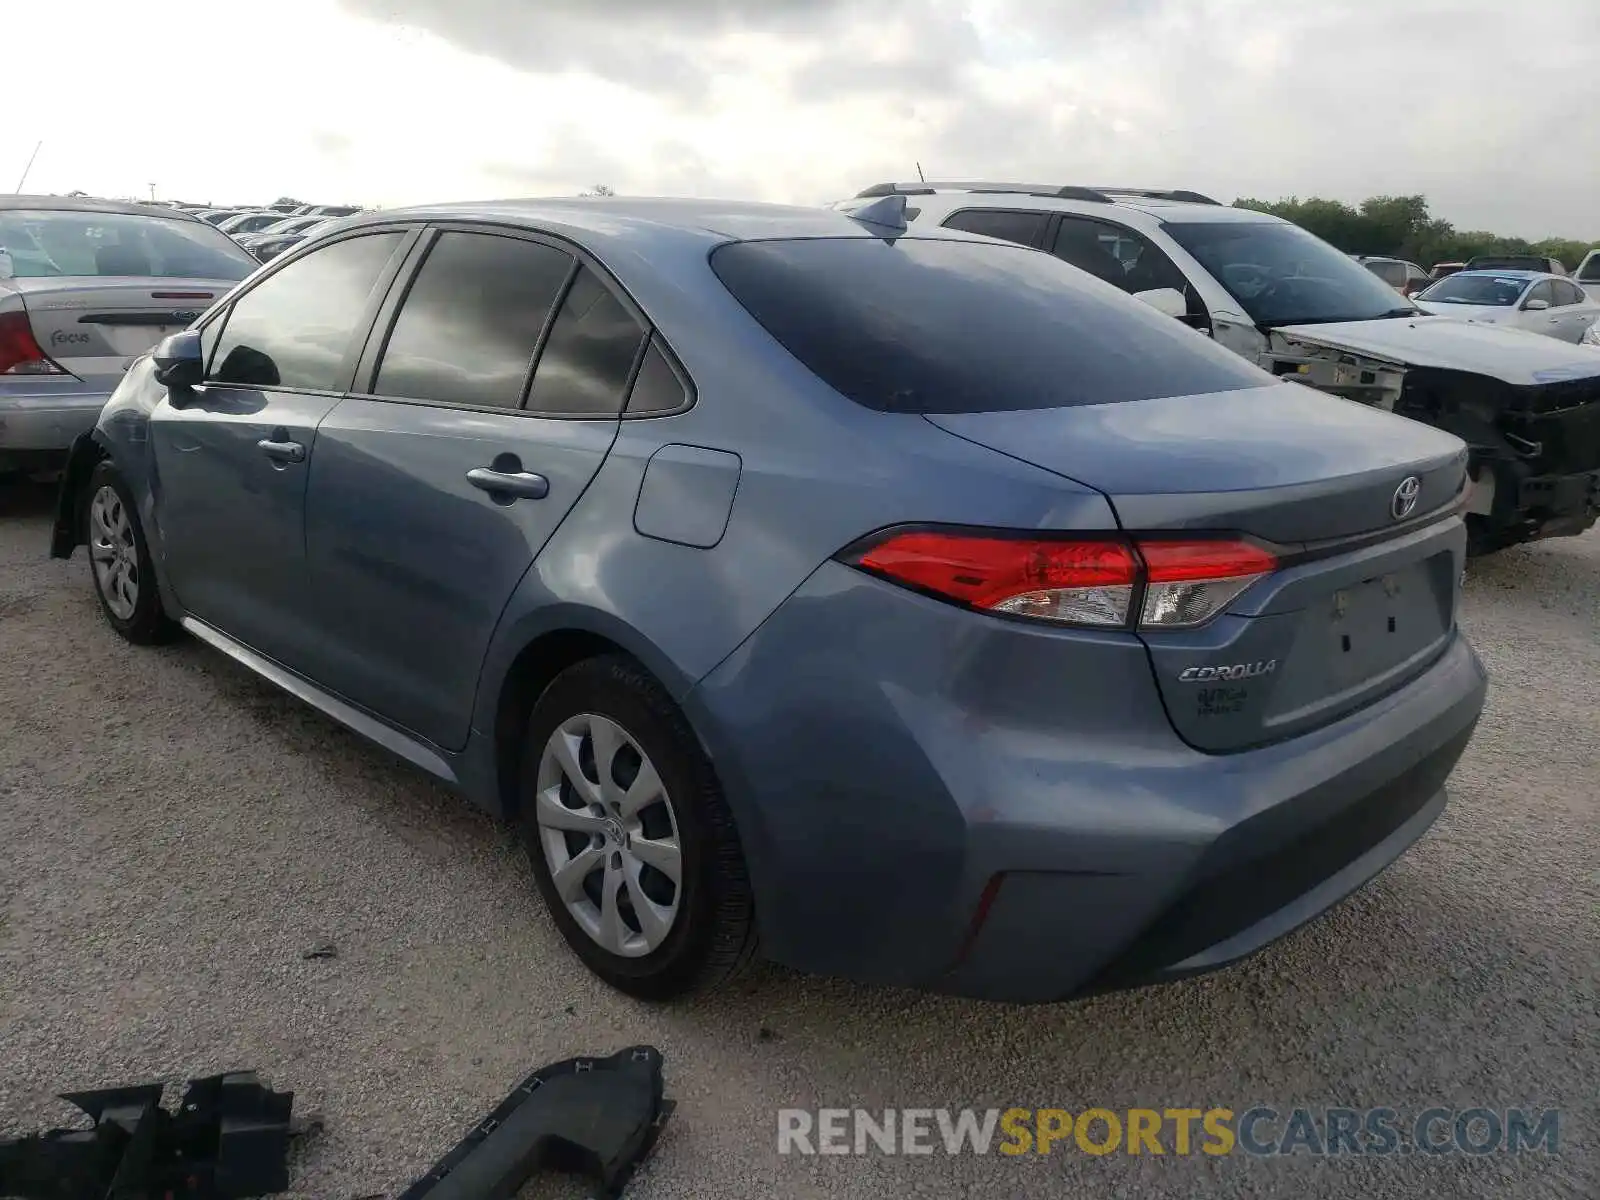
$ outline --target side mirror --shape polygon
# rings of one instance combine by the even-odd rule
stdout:
[[[1538,311],[1545,310],[1551,307],[1550,302],[1543,299],[1530,299],[1524,303],[1523,308],[1526,311]]]
[[[204,363],[200,330],[185,330],[168,336],[159,343],[152,355],[157,381],[171,389],[188,389],[200,384],[204,377]]]
[[[1188,314],[1188,304],[1182,292],[1174,288],[1160,288],[1134,293],[1134,297],[1167,316],[1181,318]]]

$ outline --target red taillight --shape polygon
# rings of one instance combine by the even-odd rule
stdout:
[[[0,374],[25,375],[57,375],[66,373],[45,355],[34,337],[26,312],[0,313]]]
[[[1277,569],[1277,556],[1252,543],[1235,540],[1169,540],[1149,539],[1137,543],[1145,564],[1146,589],[1141,609],[1140,626],[1146,628],[1190,628],[1210,620],[1255,581]]]
[[[1106,628],[1131,626],[1136,592],[1143,591],[1137,624],[1142,628],[1188,628],[1208,621],[1252,583],[1276,568],[1276,556],[1252,543],[1233,539],[1094,539],[1007,537],[950,530],[911,530],[887,534],[846,556],[847,562],[881,577],[977,609],[1071,625]]]

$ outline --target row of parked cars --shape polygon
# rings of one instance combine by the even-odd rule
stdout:
[[[1537,255],[1508,254],[1478,256],[1466,261],[1436,262],[1429,271],[1408,260],[1390,257],[1356,255],[1355,259],[1405,296],[1418,296],[1444,279],[1461,272],[1517,272],[1564,279],[1569,277],[1566,267],[1559,259]],[[1600,290],[1600,248],[1589,252],[1572,275],[1581,290]]]
[[[366,211],[358,206],[329,204],[277,204],[263,208],[239,207],[218,207],[175,202],[167,206],[186,212],[215,226],[245,247],[258,261],[265,262],[309,237],[332,227],[338,219]]]
[[[517,825],[551,917],[577,956],[609,983],[642,997],[673,997],[722,982],[758,953],[802,969],[1007,1000],[1044,1000],[1179,977],[1234,962],[1323,911],[1385,867],[1430,826],[1484,703],[1486,675],[1455,620],[1467,550],[1587,529],[1600,513],[1600,349],[1425,312],[1346,255],[1286,221],[1184,192],[1072,185],[880,183],[830,207],[604,198],[466,204],[355,215],[260,268],[205,221],[122,208],[0,198],[0,224],[25,243],[27,268],[0,284],[0,378],[39,399],[100,392],[75,411],[51,553],[87,551],[90,581],[110,628],[139,645],[187,631]]]

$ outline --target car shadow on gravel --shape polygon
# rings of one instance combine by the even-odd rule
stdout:
[[[59,489],[58,483],[27,479],[10,479],[0,478],[0,519],[53,516]]]

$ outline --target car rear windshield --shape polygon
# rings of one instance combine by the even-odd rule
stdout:
[[[259,265],[224,233],[203,222],[163,217],[60,210],[12,210],[0,212],[0,243],[9,257],[12,276],[20,278],[67,277],[126,277],[193,278],[234,281],[243,279]]]
[[[1549,270],[1549,260],[1531,256],[1485,256],[1472,259],[1467,264],[1467,269],[1472,270],[1484,269],[1489,270],[1526,270],[1543,272]]]
[[[1416,298],[1426,302],[1508,307],[1514,304],[1528,285],[1528,280],[1524,278],[1469,274],[1453,274],[1427,289]]]
[[[877,410],[939,414],[1065,407],[1224,391],[1271,384],[1271,378],[1198,332],[1045,253],[1000,243],[906,238],[858,238],[762,241],[725,244],[714,252],[710,264],[725,287],[774,338],[813,373],[852,401]]]

